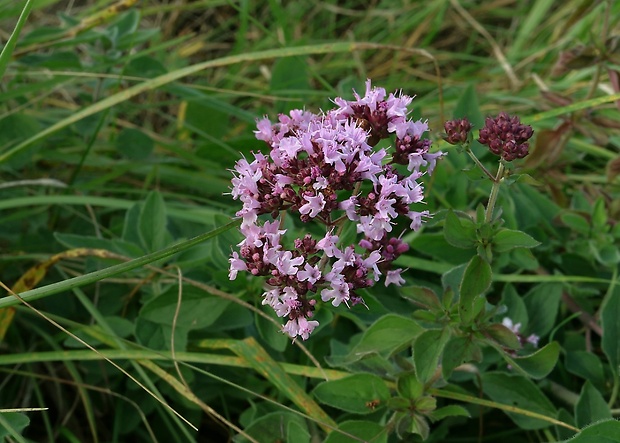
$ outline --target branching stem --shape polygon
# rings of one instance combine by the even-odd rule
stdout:
[[[486,210],[485,217],[485,222],[491,222],[497,198],[505,170],[503,163],[500,162],[498,168],[497,175],[493,179],[493,186],[491,192]]]

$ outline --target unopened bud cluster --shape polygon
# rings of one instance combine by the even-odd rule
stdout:
[[[529,145],[528,140],[532,137],[533,133],[531,126],[522,124],[518,116],[511,116],[504,112],[501,112],[496,118],[487,117],[485,121],[485,125],[480,131],[478,141],[482,144],[488,146],[491,152],[499,156],[506,161],[510,161],[527,156],[529,149]]]
[[[453,145],[465,143],[468,139],[472,126],[467,117],[462,119],[457,119],[446,122],[444,126],[445,132],[444,140]]]
[[[267,286],[262,302],[272,307],[280,317],[289,318],[283,329],[292,338],[300,336],[305,340],[318,324],[313,315],[318,298],[335,306],[364,303],[358,291],[373,285],[383,277],[385,285],[402,284],[401,269],[391,269],[391,263],[408,249],[408,245],[391,234],[398,218],[407,219],[410,229],[417,230],[430,212],[414,207],[424,201],[423,187],[418,181],[426,172],[431,173],[441,153],[429,153],[430,141],[422,137],[428,129],[427,122],[407,119],[412,97],[400,94],[387,94],[384,88],[372,87],[368,80],[363,98],[356,93],[353,101],[335,98],[335,109],[319,114],[294,109],[288,115],[280,114],[277,124],[265,119],[258,121],[256,137],[268,144],[269,154],[254,153],[252,161],[240,159],[235,166],[231,195],[244,204],[237,215],[243,218],[241,231],[245,238],[230,259],[230,278],[234,280],[240,270],[264,278]],[[284,211],[291,216],[295,215],[303,222],[317,222],[325,227],[324,235],[314,238],[310,235],[284,242],[280,216]],[[343,223],[355,223],[360,239],[357,244],[341,244],[339,236]],[[384,149],[374,149],[380,139],[395,137],[392,156]]]
[[[533,133],[531,126],[522,124],[518,116],[511,116],[505,112],[500,112],[497,117],[487,117],[484,126],[479,132],[478,142],[489,147],[489,150],[494,154],[499,156],[505,161],[510,161],[527,156],[529,152],[529,145],[528,140],[532,137]],[[469,121],[466,118],[447,121],[444,126],[445,132],[444,139],[451,144],[462,144],[466,142],[472,127]]]

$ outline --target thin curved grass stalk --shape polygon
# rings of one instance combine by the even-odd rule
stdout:
[[[197,397],[186,384],[181,382],[173,377],[160,367],[156,365],[151,361],[147,360],[136,360],[142,365],[157,375],[161,379],[167,383],[181,395],[193,403],[199,406],[204,412],[218,420],[218,422],[224,423],[249,440],[254,443],[261,443],[254,439],[237,426],[232,423]]]
[[[560,426],[575,432],[579,432],[579,429],[569,424],[548,416],[509,405],[499,403],[492,401],[454,392],[447,391],[440,389],[429,389],[430,394],[438,397],[461,401],[468,403],[479,405],[514,413],[537,419],[542,420],[555,425]]]
[[[61,325],[34,307],[20,296],[12,291],[0,280],[0,286],[38,315],[54,326],[94,352],[99,354],[99,351],[89,344],[69,331]],[[196,427],[162,399],[149,390],[147,387],[121,367],[110,359],[106,358],[102,355],[105,360],[129,378],[152,397],[165,408],[175,415],[197,432],[198,430]]]
[[[523,118],[533,122],[537,122],[581,110],[595,107],[604,104],[620,100],[620,93],[616,93],[587,100],[576,102],[569,105],[525,117]]]
[[[175,333],[179,314],[181,308],[183,289],[183,278],[181,269],[177,266],[178,297],[172,322],[171,333],[171,356],[178,376],[185,390],[186,394],[182,394],[195,403],[208,415],[212,417],[216,423],[230,427],[251,441],[256,441],[246,433],[209,406],[203,402],[194,394],[182,373],[176,356],[175,343]],[[149,369],[154,370],[154,368],[147,366]],[[180,394],[181,392],[175,387]]]
[[[512,89],[516,90],[520,86],[522,82],[516,75],[508,60],[507,60],[500,47],[491,34],[466,10],[461,6],[458,0],[450,0],[451,4],[466,21],[479,33],[487,40],[492,49],[492,51],[511,83]]]
[[[76,387],[78,386],[85,389],[98,392],[118,398],[128,403],[135,408],[143,423],[152,441],[158,443],[157,439],[144,413],[140,408],[139,405],[128,397],[115,392],[108,389],[97,386],[73,381],[31,372],[15,370],[4,370],[0,369],[3,372],[8,372],[12,374],[22,375],[27,377],[56,382],[62,384]],[[49,408],[19,408],[17,409],[0,409],[0,412],[19,412],[42,411],[49,410]]]
[[[148,350],[141,350],[136,344],[136,349],[126,350],[102,350],[96,354],[85,350],[79,350],[59,352],[47,352],[0,356],[0,365],[37,361],[89,360],[106,359],[136,359],[141,361],[154,360],[172,360],[171,353]],[[203,353],[177,352],[176,357],[177,361],[182,365],[262,399],[279,405],[277,402],[195,366],[191,363],[220,365],[233,367],[252,368],[252,363],[245,358]],[[429,393],[436,396],[507,411],[535,418],[573,430],[579,430],[571,425],[556,419],[519,408],[490,401],[471,396],[438,389],[431,389]],[[313,367],[284,363],[278,363],[287,374],[322,379],[322,375],[317,369]],[[196,347],[208,349],[233,349],[235,340],[205,339],[198,343]],[[337,370],[328,370],[330,380],[340,379],[350,375],[350,373]],[[299,411],[280,405],[280,407],[310,419],[316,418]],[[102,340],[101,331],[97,332],[95,338]],[[388,382],[388,386],[394,388],[393,383]],[[92,331],[84,329],[90,335]]]
[[[140,0],[121,0],[116,3],[83,19],[76,25],[72,27],[56,38],[28,46],[15,52],[15,57],[20,57],[27,54],[47,48],[65,40],[74,38],[78,35],[86,31],[109,21],[115,18],[122,12],[134,6]]]
[[[130,271],[161,259],[169,257],[177,253],[190,248],[222,233],[240,224],[241,220],[237,219],[232,221],[227,224],[201,235],[180,243],[129,261],[87,274],[72,278],[24,292],[18,295],[7,289],[10,295],[0,298],[0,308],[16,305],[20,303],[28,302],[93,283]]]
[[[183,277],[183,281],[206,292],[211,294],[238,304],[252,311],[268,320],[280,329],[281,324],[254,306],[232,295],[213,287],[198,281]],[[63,258],[87,255],[117,259],[128,263],[133,261],[127,257],[104,250],[86,249],[77,249],[58,254],[42,264],[35,266],[32,270],[38,270],[43,266],[45,270]],[[1,340],[12,319],[14,312],[12,307],[1,309],[3,299],[0,299],[0,338]],[[328,376],[324,371],[320,363],[316,359],[300,341],[295,341],[295,345],[301,349],[315,365],[318,369],[324,373],[324,378],[328,381]],[[163,275],[175,277],[175,275],[160,268],[146,265],[147,268]],[[44,276],[39,272],[32,271],[38,279],[37,282]],[[3,320],[2,317],[4,311],[7,318]],[[22,297],[27,296],[27,293],[21,293]],[[16,283],[14,290],[18,287]],[[104,270],[94,273],[106,271]],[[76,279],[81,277],[73,277]]]
[[[292,56],[333,53],[350,52],[369,49],[384,49],[397,50],[423,56],[434,61],[436,72],[439,68],[437,62],[431,54],[425,50],[365,42],[340,42],[333,43],[267,50],[224,57],[196,64],[167,73],[126,89],[103,99],[98,102],[83,109],[62,120],[57,122],[17,145],[0,156],[0,164],[4,163],[17,154],[33,144],[66,127],[89,116],[126,101],[144,92],[150,91],[177,80],[207,69],[232,65],[239,63]]]

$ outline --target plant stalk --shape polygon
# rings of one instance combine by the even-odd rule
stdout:
[[[505,169],[503,163],[500,162],[496,176],[493,180],[493,186],[491,192],[486,210],[485,217],[485,222],[490,223],[493,215],[494,209],[499,192],[499,189],[504,175]]]

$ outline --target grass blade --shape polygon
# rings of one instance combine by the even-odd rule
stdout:
[[[92,283],[138,268],[145,265],[171,256],[212,238],[240,224],[242,220],[238,219],[232,221],[227,224],[206,233],[172,246],[138,258],[133,260],[83,275],[24,292],[20,295],[22,299],[28,302]],[[19,299],[12,295],[0,298],[0,308],[16,305],[20,303]]]
[[[0,55],[0,79],[3,77],[17,42],[21,30],[24,25],[31,10],[34,2],[33,0],[27,0],[11,35],[7,41]]]
[[[20,143],[0,156],[0,166],[12,157],[35,143],[68,126],[87,117],[110,108],[118,104],[126,101],[144,92],[150,91],[172,82],[207,69],[266,59],[295,56],[317,54],[349,52],[366,49],[383,47],[380,45],[369,43],[360,43],[333,43],[267,50],[224,57],[196,64],[167,73],[133,86],[106,98],[73,114],[66,118],[59,121]]]

